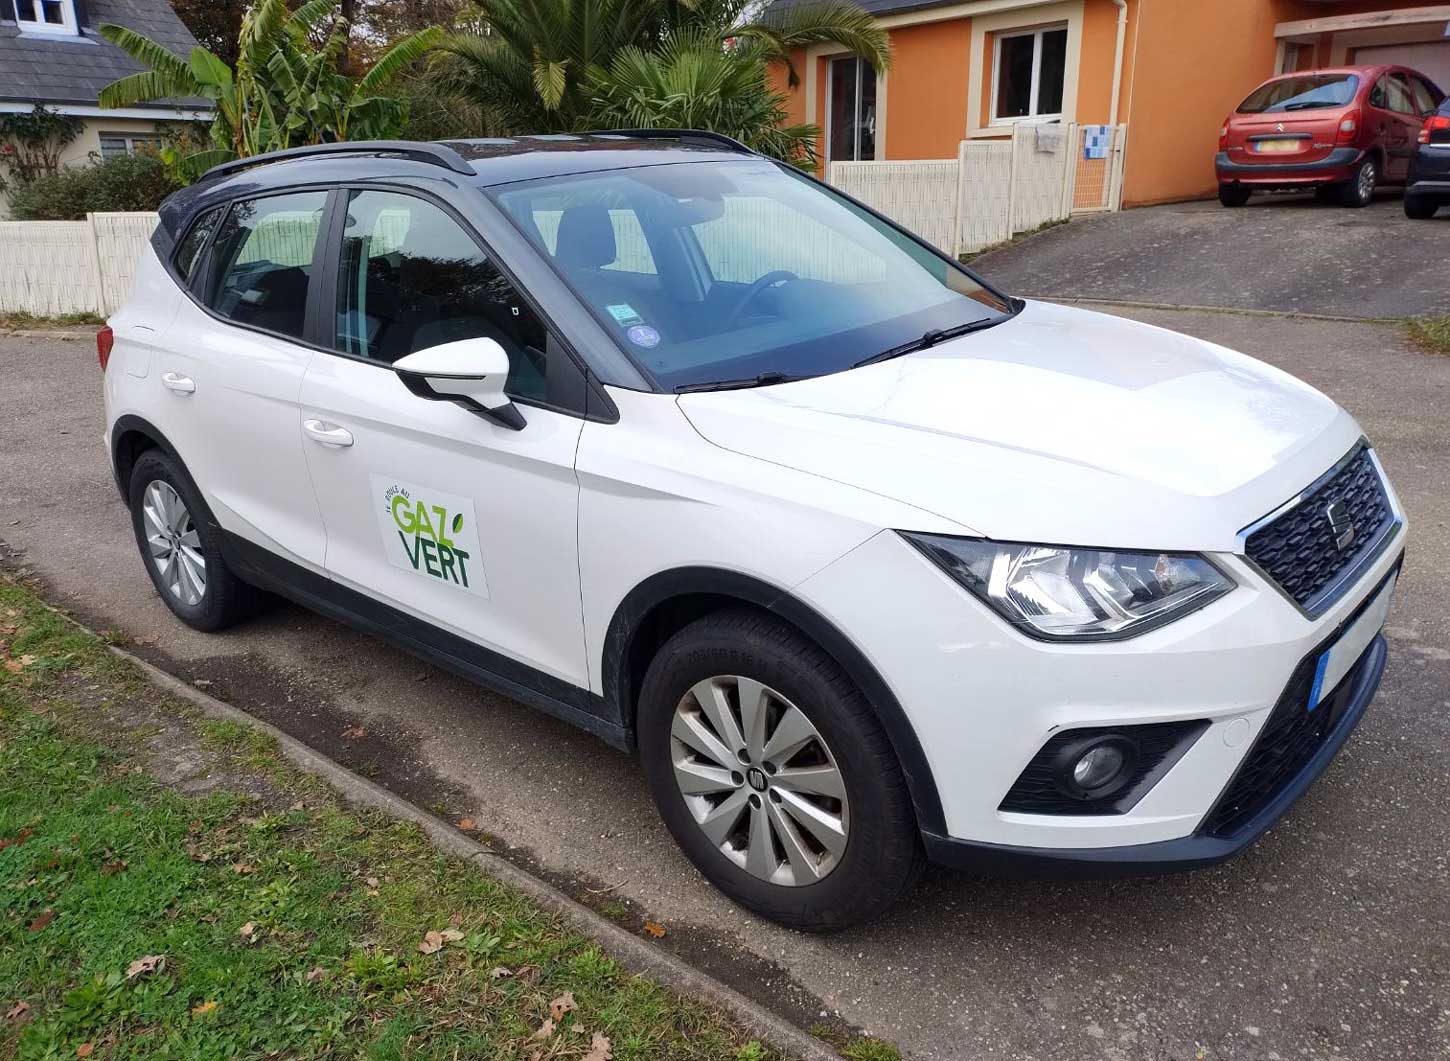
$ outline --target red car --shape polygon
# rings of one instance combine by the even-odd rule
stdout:
[[[1377,186],[1404,184],[1422,125],[1445,96],[1426,76],[1406,67],[1377,65],[1298,72],[1269,79],[1252,92],[1224,122],[1215,163],[1221,203],[1227,207],[1243,206],[1255,190],[1311,189],[1335,195],[1347,206],[1367,206]]]

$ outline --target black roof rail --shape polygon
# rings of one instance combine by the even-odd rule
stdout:
[[[254,166],[293,159],[349,154],[391,154],[442,167],[459,174],[475,176],[476,172],[455,150],[440,143],[398,140],[374,140],[330,143],[292,148],[241,158],[212,167],[203,174],[202,180],[236,173]]]
[[[611,136],[640,139],[671,139],[704,141],[719,144],[737,151],[754,155],[758,153],[739,141],[725,135],[705,130],[685,129],[613,129],[609,130],[594,130],[579,135],[600,136]]]

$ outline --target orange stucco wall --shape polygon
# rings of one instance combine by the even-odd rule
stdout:
[[[967,18],[900,28],[890,32],[894,61],[887,79],[886,149],[888,159],[954,158],[966,127],[971,23]]]

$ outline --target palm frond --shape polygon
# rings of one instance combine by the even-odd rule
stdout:
[[[112,24],[102,24],[98,31],[104,39],[120,48],[137,61],[162,74],[173,84],[180,83],[190,74],[187,62],[161,45],[130,29]]]
[[[407,67],[435,48],[444,36],[444,31],[439,26],[431,26],[400,41],[383,54],[357,84],[356,93],[360,96],[371,96],[391,81]]]
[[[104,108],[119,108],[171,97],[203,95],[202,88],[189,80],[181,81],[172,79],[165,74],[154,70],[148,70],[127,76],[103,88],[98,97],[98,104]]]

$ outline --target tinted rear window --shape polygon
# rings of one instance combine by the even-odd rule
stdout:
[[[1269,82],[1256,89],[1238,108],[1239,113],[1270,113],[1341,107],[1347,105],[1354,97],[1359,85],[1358,76],[1343,74],[1317,74],[1292,77]]]

